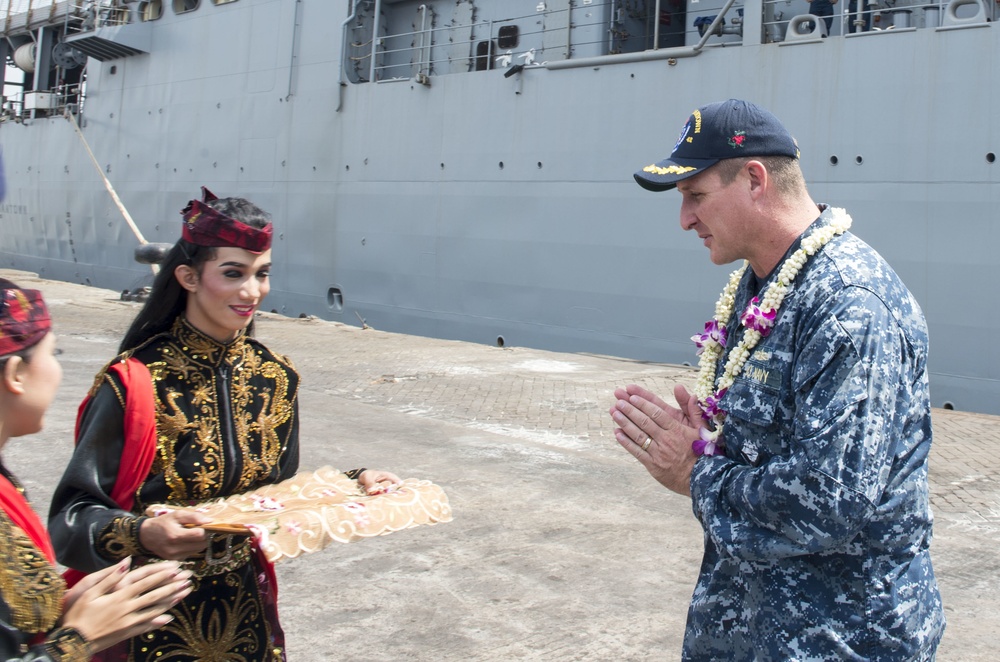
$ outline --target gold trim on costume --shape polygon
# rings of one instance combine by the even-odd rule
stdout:
[[[23,530],[12,522],[5,512],[0,511],[0,591],[11,612],[10,623],[20,631],[28,633],[47,632],[53,628],[61,615],[63,598],[66,588],[64,580]]]
[[[61,662],[87,662],[94,654],[93,646],[87,641],[79,631],[71,627],[62,627],[50,634],[44,643],[45,650],[52,659]]]
[[[136,556],[148,553],[141,548],[138,536],[138,518],[126,515],[114,518],[105,528],[99,537],[97,545],[98,551],[106,558],[113,560],[119,560],[128,556]]]

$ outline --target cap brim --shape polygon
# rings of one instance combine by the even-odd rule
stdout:
[[[721,159],[683,159],[675,160],[668,158],[654,164],[647,166],[633,175],[639,185],[648,190],[658,192],[672,189],[681,181],[699,174],[717,163]]]

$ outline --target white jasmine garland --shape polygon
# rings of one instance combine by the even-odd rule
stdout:
[[[851,219],[844,209],[830,208],[830,224],[815,230],[802,240],[798,249],[784,261],[775,279],[759,300],[755,296],[741,317],[741,324],[744,328],[743,336],[739,344],[730,351],[721,375],[715,380],[717,365],[723,354],[725,346],[725,334],[721,332],[721,343],[716,338],[720,333],[709,333],[709,329],[723,329],[727,327],[735,307],[735,293],[749,263],[733,272],[716,305],[713,320],[706,324],[706,333],[692,337],[700,349],[699,373],[694,391],[706,419],[714,429],[702,428],[700,440],[693,442],[696,454],[714,455],[722,444],[722,431],[726,413],[717,404],[736,380],[759,341],[769,333],[779,309],[793,282],[809,258],[836,236],[841,235],[851,227]]]

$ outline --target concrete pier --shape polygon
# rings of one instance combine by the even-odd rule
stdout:
[[[292,357],[303,378],[300,398],[302,467],[378,468],[439,483],[449,495],[455,521],[334,547],[277,565],[280,604],[290,661],[301,662],[396,660],[552,661],[679,660],[686,610],[701,557],[702,535],[687,498],[667,492],[613,440],[609,409],[614,388],[636,382],[668,397],[675,383],[693,384],[695,373],[689,368],[598,356],[495,347],[393,334],[313,319],[291,319],[265,313],[257,317],[258,336],[274,350]],[[938,662],[995,661],[1000,614],[1000,417],[935,410],[931,473],[935,534],[932,551],[949,621]],[[117,344],[140,304],[121,302],[115,292],[41,279],[32,274],[0,269],[0,276],[43,291],[52,311],[65,378],[42,434],[11,440],[3,460],[25,483],[36,509],[46,514],[52,490],[70,456],[75,411],[98,369],[115,354]]]

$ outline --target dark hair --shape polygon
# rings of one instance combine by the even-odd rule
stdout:
[[[156,335],[169,330],[178,316],[186,310],[187,292],[176,279],[174,272],[178,266],[189,265],[200,274],[204,264],[217,256],[217,249],[193,244],[180,238],[161,263],[147,300],[127,331],[119,347],[119,354],[135,349]],[[221,198],[204,203],[210,207],[255,228],[265,228],[272,220],[269,214],[244,198]],[[254,324],[252,320],[247,328],[247,334],[253,336]]]
[[[8,360],[13,357],[19,357],[25,363],[29,363],[34,350],[38,343],[30,347],[8,354],[0,356],[0,374],[3,371]]]

